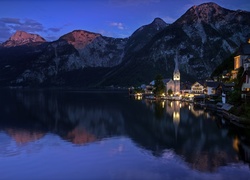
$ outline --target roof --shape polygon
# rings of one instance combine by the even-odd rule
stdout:
[[[172,80],[173,79],[169,78],[167,79],[163,79],[164,84],[165,84]]]
[[[170,78],[166,79],[162,79],[163,83],[165,84],[172,80],[173,79]],[[150,82],[151,83],[149,84],[154,86],[155,84],[155,80],[154,80]]]
[[[237,55],[250,55],[250,43],[245,43],[247,44],[242,44],[238,50],[237,53]]]
[[[216,88],[220,85],[220,82],[216,82],[214,81],[212,82],[207,82],[205,83],[207,87],[211,87]]]
[[[196,82],[192,84],[192,86],[196,84],[197,83],[201,85],[202,86],[204,86],[202,82],[200,81],[196,81]]]
[[[226,103],[222,105],[222,109],[228,111],[234,106]]]
[[[228,87],[234,87],[235,85],[235,83],[224,83],[223,86]]]

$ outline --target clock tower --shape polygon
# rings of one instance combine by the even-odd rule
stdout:
[[[175,62],[175,67],[173,75],[174,85],[175,83],[174,88],[174,94],[180,94],[180,72],[178,66],[178,53],[176,53]]]

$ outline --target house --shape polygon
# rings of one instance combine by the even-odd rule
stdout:
[[[180,93],[183,95],[181,96],[186,96],[190,95],[191,91],[191,89],[192,83],[187,81],[188,82],[182,82],[180,88]]]
[[[235,83],[223,83],[222,85],[221,83],[222,91],[222,103],[226,103],[227,101],[227,99],[232,91],[233,91],[235,87]]]
[[[250,38],[247,43],[241,45],[237,52],[236,56],[234,58],[234,70],[232,70],[232,79],[238,78],[237,77],[238,71],[240,67],[244,67],[244,70],[247,70],[250,65]]]
[[[204,92],[204,85],[203,87],[202,83],[196,82],[191,86],[191,93],[196,94],[203,94]]]
[[[204,93],[208,95],[220,95],[222,92],[222,87],[220,83],[221,82],[209,81],[207,82],[205,82],[204,89]]]
[[[228,94],[234,90],[235,84],[236,83],[223,83],[222,85],[222,89],[223,93]]]
[[[241,88],[242,94],[242,98],[247,99],[245,98],[249,99],[250,97],[250,68],[247,69],[249,70],[245,70],[242,76],[242,84]]]

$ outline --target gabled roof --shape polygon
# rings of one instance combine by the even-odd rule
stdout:
[[[216,81],[212,82],[207,82],[204,84],[208,87],[217,88],[220,84],[220,82],[214,82]]]
[[[173,79],[169,78],[167,79],[162,79],[163,83],[165,84],[171,81]],[[155,80],[154,80],[150,82],[151,83],[149,84],[154,86],[155,84]]]
[[[192,84],[192,86],[197,83],[201,85],[202,86],[204,86],[202,82],[198,81],[196,81],[196,82]]]
[[[163,79],[164,84],[168,83],[169,82],[173,79],[169,78],[167,79]]]

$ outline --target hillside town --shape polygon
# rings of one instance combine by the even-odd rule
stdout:
[[[197,81],[193,83],[187,82],[181,82],[181,75],[178,66],[178,52],[176,52],[175,61],[175,68],[173,74],[173,78],[165,79],[162,78],[161,81],[164,86],[161,91],[157,91],[158,85],[156,85],[157,78],[151,82],[147,85],[142,85],[138,88],[133,87],[129,88],[129,94],[136,97],[134,98],[158,99],[177,100],[190,102],[194,104],[203,108],[209,108],[217,111],[224,112],[224,114],[229,116],[228,113],[233,112],[230,117],[232,119],[232,114],[244,116],[249,120],[250,112],[246,108],[250,101],[250,38],[247,43],[241,44],[234,58],[234,66],[233,70],[226,70],[222,72],[220,76],[216,76],[209,78],[204,81]],[[242,112],[242,104],[244,104],[244,112]],[[236,115],[234,119],[238,119]]]

